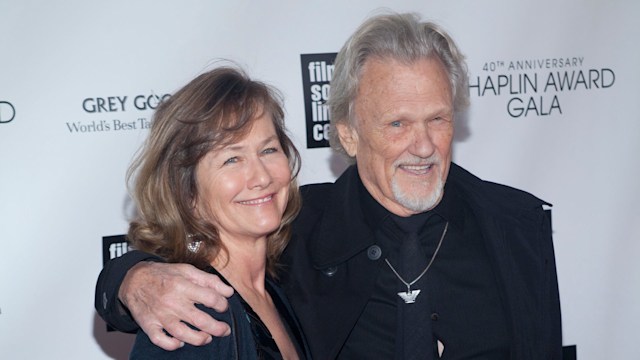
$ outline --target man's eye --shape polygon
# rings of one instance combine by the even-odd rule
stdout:
[[[451,122],[449,118],[443,117],[435,117],[428,122],[429,127],[446,128],[451,126]]]
[[[393,127],[399,127],[401,126],[401,122],[399,121],[394,121],[390,123],[390,126]]]

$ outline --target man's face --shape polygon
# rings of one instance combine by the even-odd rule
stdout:
[[[349,155],[355,156],[359,174],[366,188],[374,198],[389,211],[400,216],[408,216],[432,209],[441,199],[451,160],[451,146],[453,135],[453,103],[450,84],[445,68],[438,58],[422,59],[407,65],[390,58],[373,58],[366,61],[362,70],[360,84],[354,105],[355,117],[355,128],[344,123],[336,125],[341,142]]]

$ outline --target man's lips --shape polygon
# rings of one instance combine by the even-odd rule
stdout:
[[[406,164],[402,165],[397,166],[403,170],[410,173],[418,175],[426,174],[433,168],[435,164],[413,165]]]

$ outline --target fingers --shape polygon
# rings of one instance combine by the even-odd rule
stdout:
[[[176,339],[179,339],[184,342],[196,346],[201,346],[210,343],[212,340],[212,336],[204,332],[195,330],[191,328],[184,323],[179,321],[173,321],[169,323],[168,328],[165,328],[166,331]]]
[[[181,269],[185,275],[187,277],[195,284],[205,287],[213,289],[218,292],[219,295],[226,297],[230,297],[234,293],[234,289],[226,284],[217,276],[197,269],[191,266],[183,264],[179,265],[185,265],[184,269]]]
[[[212,341],[212,337],[204,332],[195,331],[183,323],[178,321],[179,322],[173,322],[171,328],[165,332],[160,324],[155,324],[147,326],[140,326],[154,344],[168,351],[172,351],[182,347],[187,343],[196,346],[206,345]],[[182,338],[187,341],[181,341],[177,338]],[[167,335],[168,332],[171,335]]]
[[[176,285],[176,292],[189,299],[188,304],[191,306],[181,306],[175,309],[175,315],[184,321],[196,327],[202,331],[217,337],[230,335],[230,328],[226,323],[216,320],[209,315],[196,308],[193,304],[200,304],[213,309],[219,312],[223,312],[227,310],[228,304],[227,297],[233,294],[233,289],[222,282],[218,276],[203,272],[188,265],[181,264],[185,268],[181,268],[180,272],[190,279],[190,282],[182,282]],[[162,299],[163,303],[167,301],[163,306],[169,307],[173,304],[182,302],[184,298],[174,298],[167,296]],[[174,334],[171,330],[167,329],[173,335],[178,337],[182,336]],[[191,341],[185,338],[184,341],[191,344]]]
[[[195,307],[193,307],[191,311],[185,317],[191,320],[188,322],[202,331],[200,332],[210,338],[210,334],[216,337],[228,336],[231,332],[229,325],[224,322],[215,320],[214,318],[200,310]],[[185,341],[191,344],[193,343],[191,341],[185,338]],[[170,331],[169,332],[173,334],[174,334]]]
[[[192,266],[184,264],[179,264],[180,267],[176,269],[192,282],[195,286],[191,287],[186,284],[183,290],[189,292],[189,296],[193,299],[195,303],[202,304],[219,312],[225,312],[228,305],[227,298],[233,295],[234,289],[223,282],[218,276],[199,270]]]
[[[152,314],[148,314],[147,318],[154,319],[150,322],[145,322],[145,320],[139,320],[140,326],[148,335],[153,343],[166,350],[174,350],[181,346],[185,343],[197,346],[205,345],[212,341],[212,335],[217,337],[230,335],[230,328],[226,323],[218,321],[213,318],[208,314],[196,308],[192,302],[182,302],[182,300],[175,298],[172,302],[171,298],[166,297],[157,303],[157,310]],[[184,323],[186,323],[191,324],[202,331],[195,330]],[[180,305],[173,307],[169,305],[174,303]],[[168,336],[162,329],[164,330],[173,337]],[[168,311],[161,311],[164,307]],[[165,299],[169,303],[164,303]]]
[[[231,294],[225,295],[221,294],[217,287],[213,288],[203,287],[193,284],[185,287],[184,291],[188,293],[190,298],[194,300],[193,302],[213,309],[219,312],[223,312],[227,310],[228,304],[227,296],[231,296],[233,294],[233,290],[231,287]],[[220,287],[224,292],[229,287],[220,282]]]
[[[219,311],[225,311],[228,307],[226,296],[233,294],[233,289],[225,285],[217,276],[203,272],[190,265],[182,264],[140,263],[129,270],[120,288],[119,297],[131,313],[133,317],[154,344],[166,350],[175,350],[184,343],[199,346],[211,342],[211,336],[225,336],[231,333],[228,324],[216,320],[204,312],[196,308],[194,304],[201,304]],[[185,322],[196,327],[202,331],[195,330],[186,325]],[[164,328],[173,338],[167,335],[163,330]]]
[[[152,343],[161,348],[168,351],[172,351],[184,346],[184,342],[181,341],[173,337],[167,335],[162,329],[161,325],[148,326],[144,326],[141,324],[139,324],[141,328],[147,335],[150,339]]]
[[[218,321],[206,313],[195,307],[194,302],[214,309],[220,312],[226,311],[228,304],[227,300],[224,296],[220,296],[211,289],[202,287],[187,281],[174,285],[175,292],[167,293],[153,302],[155,315],[166,330],[173,336],[187,343],[194,345],[201,345],[205,336],[210,337],[208,334],[218,337],[221,336],[226,336],[230,334],[230,328],[226,323]],[[203,332],[195,336],[196,331],[185,326],[180,320],[192,325],[199,329]],[[151,303],[148,299],[146,302]]]

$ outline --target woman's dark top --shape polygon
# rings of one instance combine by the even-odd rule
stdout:
[[[225,313],[219,313],[212,309],[200,305],[196,306],[218,320],[226,322],[231,328],[231,335],[219,338],[214,338],[212,342],[203,346],[194,346],[187,344],[175,351],[166,351],[154,345],[145,333],[139,330],[129,359],[262,359],[266,360],[277,359],[282,359],[279,349],[266,326],[245,300],[236,291],[228,300],[230,305]],[[266,278],[265,287],[272,299],[284,326],[301,359],[310,359],[309,350],[297,320],[282,290],[272,279]],[[231,285],[219,272],[212,268],[208,268],[207,271],[220,277],[226,284]]]

